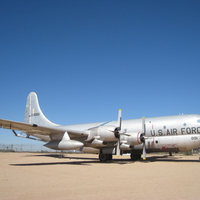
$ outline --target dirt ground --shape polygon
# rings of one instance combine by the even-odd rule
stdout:
[[[65,158],[59,158],[57,154],[13,153],[0,153],[0,199],[27,199],[32,200],[39,199],[58,200],[71,199],[88,200],[93,199],[97,200],[104,199],[118,200],[127,199],[164,199],[200,199],[200,164],[198,155],[188,156],[178,155],[174,156],[162,155],[148,155],[147,161],[138,161],[136,162],[130,161],[129,156],[124,155],[120,158],[114,157],[113,161],[106,163],[99,162],[98,155],[82,154],[65,154]]]

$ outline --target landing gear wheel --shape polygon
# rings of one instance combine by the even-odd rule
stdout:
[[[108,160],[112,160],[112,154],[106,154],[100,153],[99,156],[99,160],[102,162],[106,162]]]
[[[101,162],[105,162],[109,159],[108,158],[107,154],[100,153],[99,155],[99,159]]]
[[[108,160],[112,160],[112,154],[107,154]]]
[[[131,153],[130,158],[131,156],[131,160],[136,161],[136,160],[140,160],[141,158],[141,154],[137,154]]]

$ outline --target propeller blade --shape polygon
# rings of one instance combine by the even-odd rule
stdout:
[[[124,132],[119,132],[119,135],[131,136],[131,135]]]
[[[145,117],[142,117],[142,132],[145,136],[146,134],[146,128],[145,121]]]
[[[144,139],[143,146],[143,153],[142,154],[143,160],[146,160],[146,148],[145,141]]]
[[[143,146],[143,150],[142,154],[143,160],[146,160],[146,147],[145,142],[146,136],[145,138],[146,132],[145,117],[143,117],[142,120],[142,134],[143,134],[142,138]]]
[[[119,137],[117,142],[116,151],[116,156],[120,156],[120,137]]]
[[[121,126],[122,116],[122,109],[119,109],[118,112],[118,127],[119,129],[117,130],[121,130]]]
[[[119,109],[118,112],[118,139],[116,149],[116,155],[119,156],[120,156],[120,152],[121,154],[120,149],[120,132],[121,128],[122,114],[122,109]]]

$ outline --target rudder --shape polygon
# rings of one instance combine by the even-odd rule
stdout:
[[[47,126],[53,126],[57,125],[48,120],[45,116],[40,108],[37,95],[35,92],[31,92],[28,96],[27,98],[25,114],[25,123],[38,124],[36,125]]]

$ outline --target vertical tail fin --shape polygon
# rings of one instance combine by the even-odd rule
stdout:
[[[38,124],[36,125],[47,126],[53,126],[57,125],[48,120],[45,116],[40,108],[37,96],[37,94],[33,92],[31,92],[28,96],[27,98],[25,114],[25,123]]]

